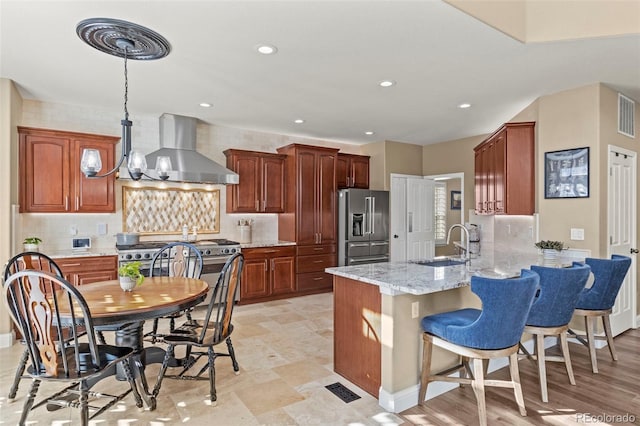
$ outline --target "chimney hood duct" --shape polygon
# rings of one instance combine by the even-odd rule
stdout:
[[[197,118],[165,113],[160,116],[159,123],[160,149],[146,155],[146,160],[149,168],[148,174],[153,177],[157,177],[155,168],[158,156],[169,156],[173,170],[169,174],[169,181],[196,183],[219,184],[239,184],[239,175],[196,151],[196,138]]]

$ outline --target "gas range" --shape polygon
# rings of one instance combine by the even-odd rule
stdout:
[[[116,245],[119,261],[144,260],[151,260],[155,254],[164,246],[173,241],[149,241],[131,245]],[[241,251],[240,244],[237,242],[225,239],[212,239],[192,242],[199,250],[204,259],[212,257],[228,256]]]

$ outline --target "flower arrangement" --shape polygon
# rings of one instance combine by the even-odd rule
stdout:
[[[28,244],[39,245],[42,241],[43,240],[38,237],[32,236],[34,237],[28,237],[24,239],[23,244]]]
[[[134,281],[136,286],[141,285],[144,279],[144,277],[140,272],[141,261],[134,261],[130,262],[124,264],[118,268],[118,272],[120,277],[125,277],[129,278]]]
[[[546,249],[551,249],[555,250],[560,251],[564,249],[564,243],[560,241],[543,240],[534,244],[537,248],[545,250]]]

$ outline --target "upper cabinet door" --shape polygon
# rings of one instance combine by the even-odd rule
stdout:
[[[338,189],[349,188],[356,188],[369,189],[369,156],[365,156],[350,154],[345,154],[339,153],[337,157],[336,166],[336,184]]]
[[[287,156],[261,152],[230,149],[224,152],[227,157],[227,167],[240,175],[239,185],[227,185],[227,213],[279,213],[284,212],[285,189],[284,176],[284,161]]]
[[[20,141],[20,212],[66,212],[70,210],[70,186],[69,165],[70,157],[69,140],[64,138],[46,137],[40,135],[20,134]]]
[[[72,168],[69,173],[75,178],[72,181],[74,187],[72,191],[74,195],[74,210],[78,212],[115,212],[115,180],[113,176],[102,178],[88,178],[80,171],[80,163],[84,148],[97,149],[100,153],[103,164],[102,171],[103,173],[112,169],[115,165],[113,145],[106,144],[91,140],[79,139],[74,141],[73,145]]]
[[[261,177],[260,158],[254,155],[234,155],[227,160],[227,166],[239,175],[239,183],[235,185],[227,185],[228,193],[232,196],[227,201],[227,211],[236,213],[250,212],[248,213],[258,212],[259,208]]]
[[[80,164],[83,148],[99,149],[102,159],[102,174],[114,168],[114,149],[119,137],[114,137],[52,130],[18,127],[20,158],[20,212],[95,212],[106,213],[115,212],[115,174],[101,178],[88,179],[80,172]]]
[[[264,157],[262,160],[262,207],[261,211],[268,213],[275,213],[284,212],[285,196],[284,158],[274,157]]]

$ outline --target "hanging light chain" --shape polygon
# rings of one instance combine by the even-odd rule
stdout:
[[[125,85],[124,104],[125,120],[128,120],[128,115],[129,117],[127,105],[128,99],[128,80],[127,59],[128,47],[125,46],[124,51],[124,69]]]

